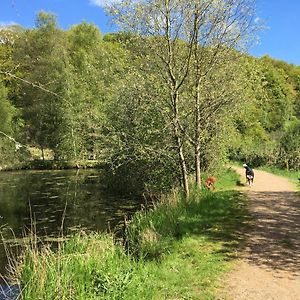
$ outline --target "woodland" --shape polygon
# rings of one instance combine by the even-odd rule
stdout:
[[[228,17],[229,9],[217,8],[192,11],[185,7],[176,8],[191,13],[175,18],[171,15],[175,9],[166,7],[165,23],[159,19],[156,7],[142,11],[133,6],[130,12],[123,5],[112,9],[112,15],[120,25],[120,31],[103,35],[98,27],[85,21],[66,30],[60,28],[55,15],[43,11],[37,14],[34,28],[25,28],[15,25],[0,28],[0,164],[3,168],[18,166],[34,159],[49,161],[73,161],[76,166],[80,162],[95,161],[106,166],[116,185],[136,191],[148,189],[155,192],[166,191],[179,182],[189,194],[189,178],[200,186],[202,171],[212,175],[229,161],[245,162],[253,166],[275,166],[291,170],[300,170],[300,67],[266,56],[259,58],[252,57],[244,51],[252,39],[251,35],[256,28],[249,26],[249,15],[234,7],[235,13]],[[220,15],[238,24],[241,30],[218,25]],[[213,21],[206,22],[209,13]]]

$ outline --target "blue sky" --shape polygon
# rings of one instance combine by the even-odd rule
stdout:
[[[277,59],[283,60],[300,66],[300,37],[299,33],[300,23],[300,0],[257,0],[257,11],[258,17],[264,20],[268,29],[264,30],[260,35],[260,41],[258,45],[250,49],[250,53],[255,56],[259,57],[266,54]],[[58,17],[59,25],[65,29],[84,20],[97,24],[103,33],[112,31],[111,27],[108,23],[108,18],[101,7],[103,0],[0,0],[0,25],[17,23],[25,27],[33,27],[35,16],[38,11],[43,10],[55,13]]]

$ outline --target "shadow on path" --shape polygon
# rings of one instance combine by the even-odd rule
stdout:
[[[253,219],[252,226],[247,230],[246,235],[247,240],[243,254],[243,258],[247,260],[250,264],[260,266],[277,271],[287,271],[294,275],[299,275],[300,271],[300,195],[296,192],[259,192],[249,191],[250,209]]]

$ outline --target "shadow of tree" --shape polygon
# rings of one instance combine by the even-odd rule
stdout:
[[[204,235],[213,240],[223,241],[224,248],[219,251],[227,255],[228,259],[236,258],[236,248],[240,249],[238,256],[247,259],[249,263],[280,271],[288,271],[296,275],[300,272],[300,200],[299,193],[295,192],[251,192],[248,204],[244,197],[238,192],[228,191],[230,192],[216,192],[206,196],[199,202],[189,203],[186,217],[179,220],[179,226],[180,236],[187,234],[199,234]]]
[[[246,197],[238,191],[223,191],[211,193],[209,192],[198,202],[190,202],[187,206],[185,216],[180,218],[178,223],[180,234],[177,236],[182,236],[188,234],[200,235],[205,236],[212,240],[223,241],[223,248],[218,251],[226,255],[228,259],[236,258],[236,249],[242,245],[245,241],[245,237],[244,233],[250,222],[251,218],[248,211]]]
[[[244,246],[244,252],[243,257],[247,259],[250,264],[261,265],[276,270],[289,271],[293,273],[299,273],[300,269],[300,200],[299,193],[295,192],[250,192],[250,209],[252,213],[252,225],[246,230],[245,234],[247,241]]]
[[[172,251],[172,242],[181,239],[185,236],[195,235],[207,237],[209,240],[221,242],[223,247],[216,252],[224,254],[229,261],[238,257],[246,259],[251,264],[279,271],[288,271],[296,275],[300,269],[300,203],[299,192],[250,192],[248,197],[238,191],[219,191],[213,192],[207,191],[199,194],[196,192],[188,203],[184,202],[177,205],[167,205],[155,210],[145,217],[141,215],[141,219],[137,219],[134,228],[136,232],[129,236],[133,249],[140,249],[140,233],[146,228],[154,229],[159,237],[153,249],[146,248],[142,250],[146,257],[150,259],[159,259],[162,253]]]

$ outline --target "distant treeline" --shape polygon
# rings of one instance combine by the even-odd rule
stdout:
[[[41,158],[50,152],[53,160],[100,160],[108,165],[116,184],[126,185],[131,189],[150,189],[160,191],[168,188],[179,181],[184,184],[184,175],[196,173],[198,164],[202,171],[212,172],[229,159],[246,162],[253,165],[273,165],[297,170],[300,166],[300,67],[266,57],[257,59],[223,45],[217,57],[212,46],[200,46],[183,39],[172,40],[169,49],[164,49],[164,39],[157,36],[145,38],[133,33],[118,33],[103,35],[95,25],[83,22],[66,30],[59,28],[55,16],[41,11],[36,18],[36,28],[28,29],[17,26],[1,27],[0,32],[0,165],[8,165],[28,160],[32,154],[28,148],[39,149]],[[159,47],[163,50],[161,60],[157,60]],[[185,70],[186,65],[192,66],[198,60],[198,66]],[[205,65],[206,69],[199,68]]]

